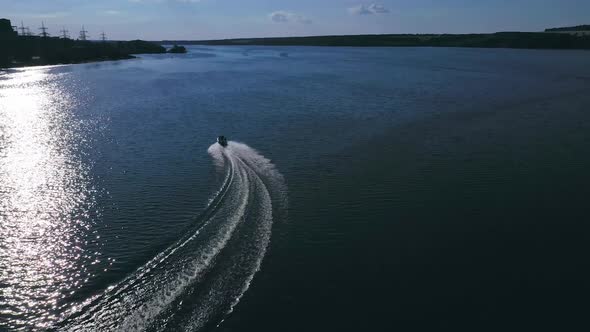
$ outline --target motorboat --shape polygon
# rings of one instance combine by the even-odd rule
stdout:
[[[224,136],[218,136],[217,141],[217,143],[224,147],[226,147],[228,143],[227,140],[228,139]]]

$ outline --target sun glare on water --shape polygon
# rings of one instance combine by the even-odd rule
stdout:
[[[91,275],[86,266],[95,259],[95,254],[87,251],[94,192],[88,180],[88,166],[79,158],[80,141],[79,128],[80,124],[70,112],[75,101],[64,89],[60,89],[60,74],[51,73],[50,68],[20,70],[0,77],[0,304],[1,317],[8,320],[0,324],[13,329],[46,328],[55,321],[66,303],[64,299],[73,295]]]

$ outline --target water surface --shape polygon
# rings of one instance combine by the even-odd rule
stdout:
[[[496,329],[578,326],[582,321],[587,293],[588,214],[590,130],[590,58],[587,52],[424,48],[191,47],[188,54],[143,56],[135,60],[13,70],[0,74],[0,329],[123,330],[324,331],[328,330]],[[233,140],[227,150],[211,144],[220,133]]]

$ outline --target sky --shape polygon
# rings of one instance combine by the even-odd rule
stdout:
[[[91,0],[0,0],[0,17],[12,20],[13,25],[20,25],[21,21],[35,33],[43,22],[53,36],[65,27],[71,37],[77,37],[83,24],[92,39],[97,39],[103,30],[109,39],[117,40],[138,39],[152,40],[175,39],[190,39],[194,40],[231,38],[354,34],[411,33],[478,33],[504,31],[540,31],[550,27],[590,24],[590,0],[355,0]]]

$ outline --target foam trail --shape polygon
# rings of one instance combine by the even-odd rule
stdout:
[[[245,144],[230,142],[226,148],[214,143],[208,150],[217,169],[225,172],[225,178],[220,189],[214,196],[193,229],[171,246],[119,283],[109,288],[102,294],[81,305],[82,309],[71,314],[58,329],[69,331],[113,331],[174,330],[179,329],[196,331],[218,323],[235,307],[248,288],[261,264],[270,240],[273,220],[273,215],[279,215],[286,205],[286,188],[282,177],[269,160]]]
[[[248,241],[234,243],[234,255],[229,255],[224,260],[224,264],[218,269],[220,270],[211,281],[211,285],[200,303],[194,306],[188,320],[178,325],[180,330],[199,330],[210,326],[212,322],[220,321],[233,310],[249,287],[256,273],[259,269],[270,239],[272,224],[272,202],[270,193],[263,178],[282,182],[282,178],[269,161],[245,145],[236,143],[231,146],[231,150],[245,169],[249,171],[252,181],[253,191],[257,193],[257,209],[249,217],[255,220],[249,227],[241,229],[241,236],[250,240]],[[215,308],[228,308],[221,313]],[[221,292],[226,296],[218,296]]]

